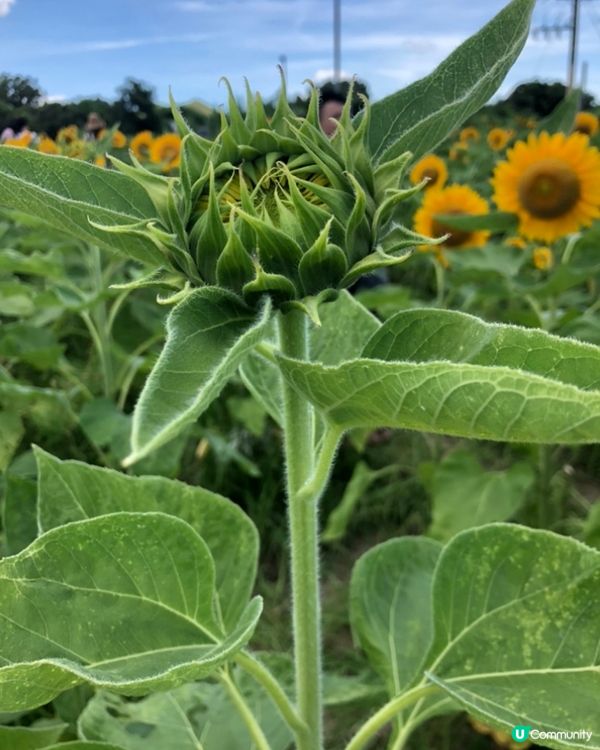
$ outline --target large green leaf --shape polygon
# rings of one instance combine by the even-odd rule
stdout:
[[[542,376],[551,380],[573,385],[585,390],[600,389],[600,348],[589,344],[555,336],[537,329],[529,329],[508,325],[487,323],[476,317],[453,311],[424,309],[403,311],[391,318],[373,335],[362,353],[365,357],[390,361],[433,362],[437,361],[462,362],[492,367],[505,367]]]
[[[120,234],[108,233],[92,226],[90,220],[102,225],[115,227],[156,220],[156,211],[146,192],[133,180],[118,172],[99,168],[83,161],[59,156],[47,156],[28,149],[4,147],[0,155],[0,205],[32,214],[59,229],[69,232],[86,241],[104,246],[147,263],[163,265],[164,258],[153,242],[134,233]]]
[[[511,519],[523,503],[535,477],[532,467],[527,462],[518,462],[505,471],[485,471],[471,452],[458,451],[445,458],[435,469],[431,482],[432,508],[432,522],[428,532],[429,536],[442,541],[447,541],[455,534],[466,529],[498,521],[505,521]]]
[[[63,733],[67,725],[63,723],[53,723],[39,726],[24,727],[20,726],[10,727],[0,726],[0,750],[41,750],[45,748],[50,744],[57,742]]]
[[[496,17],[459,47],[429,76],[375,103],[372,107],[369,129],[369,144],[377,162],[386,161],[409,150],[417,157],[431,150],[455,128],[487,102],[499,86],[519,54],[527,38],[531,12],[535,4],[534,0],[513,0]]]
[[[7,554],[14,554],[20,551],[30,544],[37,537],[37,489],[35,481],[7,472],[5,479],[4,494],[2,506],[2,522],[5,538],[5,545]]]
[[[38,515],[41,532],[72,522],[121,511],[134,512],[161,512],[178,517],[187,522],[202,538],[207,545],[214,560],[219,609],[226,627],[233,627],[246,607],[252,591],[256,574],[258,553],[258,535],[254,524],[238,506],[225,498],[201,488],[160,477],[132,477],[107,469],[92,466],[76,461],[61,461],[39,449],[35,449],[38,468]]]
[[[420,537],[406,537],[388,541],[372,549],[360,558],[353,571],[350,589],[350,616],[353,631],[372,665],[384,680],[391,696],[399,695],[422,675],[422,667],[433,637],[431,590],[433,574],[441,549],[439,543]]]
[[[279,357],[280,366],[285,377],[318,408],[326,420],[343,428],[388,426],[483,439],[538,443],[591,443],[600,440],[600,374],[600,349],[591,345],[556,337],[537,330],[486,324],[470,316],[446,311],[412,310],[400,313],[389,320],[376,332],[366,346],[363,358],[331,367]]]
[[[88,739],[102,739],[111,741],[128,750],[199,750],[237,750],[254,747],[247,730],[223,686],[219,684],[196,683],[154,695],[137,702],[127,702],[118,696],[100,692],[88,705],[80,717],[79,730],[82,736]],[[268,740],[271,750],[286,750],[291,744],[291,733],[272,702],[259,685],[245,675],[237,674],[238,687]]]
[[[215,569],[208,546],[185,521],[160,513],[118,513],[71,523],[45,533],[20,554],[0,561],[0,614],[3,624],[0,635],[0,711],[17,711],[42,705],[66,690],[83,682],[127,695],[137,696],[174,687],[210,674],[242,648],[251,636],[261,611],[261,600],[252,600],[234,629],[222,630],[215,609]]]
[[[44,750],[125,750],[125,748],[112,744],[101,742],[74,741],[63,743],[45,747]]]
[[[575,117],[580,107],[582,93],[581,89],[573,88],[567,92],[564,98],[547,117],[540,122],[536,131],[554,133],[559,132],[570,133],[572,129]]]
[[[270,303],[266,302],[261,312],[257,313],[242,303],[239,298],[225,290],[214,287],[204,287],[194,291],[174,308],[167,319],[167,338],[165,346],[142,391],[134,413],[132,433],[132,452],[127,460],[130,465],[174,437],[187,425],[195,421],[219,394],[244,357],[263,338],[270,316]]]
[[[575,747],[600,748],[600,714],[597,709],[600,698],[600,596],[600,553],[571,540],[547,532],[500,524],[467,531],[457,536],[443,551],[434,576],[433,603],[435,636],[426,667],[429,678],[439,685],[473,714],[508,731],[515,725],[529,725],[539,730],[571,732],[585,728],[594,734],[591,741],[545,739],[543,745],[554,748]]]

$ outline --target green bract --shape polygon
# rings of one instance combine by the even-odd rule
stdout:
[[[396,205],[422,186],[403,189],[399,186],[411,154],[407,153],[374,166],[367,141],[371,111],[368,102],[358,124],[350,117],[351,89],[335,134],[331,140],[320,130],[318,114],[319,93],[313,88],[306,119],[295,116],[288,104],[284,80],[273,117],[268,119],[260,95],[247,90],[246,113],[243,117],[228,83],[229,116],[222,115],[222,128],[213,142],[190,131],[174,106],[174,114],[183,138],[180,178],[154,176],[137,163],[135,168],[113,159],[116,167],[143,185],[154,204],[161,221],[110,228],[110,232],[139,231],[160,247],[170,267],[184,276],[192,286],[217,285],[241,295],[252,306],[266,293],[279,305],[349,286],[365,273],[402,262],[416,243],[432,243],[400,225],[394,218]]]

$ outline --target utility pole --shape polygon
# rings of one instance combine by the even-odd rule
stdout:
[[[567,82],[567,90],[569,91],[573,88],[575,79],[576,54],[577,48],[577,40],[579,24],[580,0],[572,0],[572,6],[570,30],[570,41],[569,58]]]
[[[333,0],[333,78],[334,82],[339,82],[341,78],[341,0]]]

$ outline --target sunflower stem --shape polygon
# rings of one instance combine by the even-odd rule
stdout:
[[[308,494],[300,491],[312,476],[315,460],[314,437],[314,412],[309,402],[284,381],[284,446],[287,477],[288,512],[290,536],[292,600],[297,703],[299,716],[309,729],[305,735],[297,735],[297,750],[319,750],[322,746],[321,645],[318,540],[318,500],[320,488]],[[308,355],[307,318],[302,312],[294,310],[279,316],[279,340],[281,351],[287,356],[304,360]]]

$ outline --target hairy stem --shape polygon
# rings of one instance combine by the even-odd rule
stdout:
[[[320,617],[317,496],[299,492],[312,475],[314,462],[314,412],[309,402],[284,381],[284,444],[287,478],[288,512],[291,555],[291,572],[296,688],[298,711],[308,730],[304,737],[297,736],[297,750],[319,750],[322,745],[321,646]],[[303,313],[295,310],[279,316],[279,340],[281,351],[287,356],[302,359],[308,357],[307,320]]]
[[[221,681],[226,688],[237,710],[246,726],[254,744],[258,750],[271,750],[270,745],[246,701],[229,675],[224,670],[219,676]]]
[[[236,655],[236,660],[240,667],[252,676],[263,688],[269,695],[277,707],[280,713],[288,725],[298,737],[306,735],[307,727],[298,715],[295,709],[280,684],[263,663],[247,652],[242,651]]]
[[[362,750],[384,726],[395,718],[399,712],[424,697],[439,690],[438,686],[430,685],[420,685],[394,698],[386,704],[369,719],[358,731],[346,747],[346,750]]]

